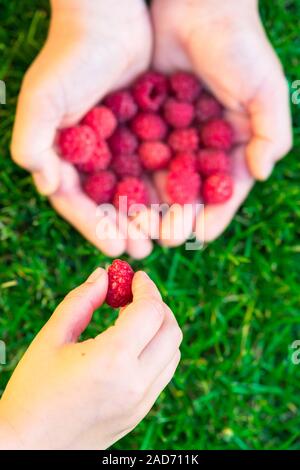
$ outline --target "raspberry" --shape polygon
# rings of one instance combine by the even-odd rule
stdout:
[[[112,156],[108,146],[104,140],[98,140],[95,151],[94,152],[87,162],[77,165],[78,170],[85,173],[92,173],[96,172],[100,170],[105,170],[109,166]]]
[[[118,128],[109,140],[109,144],[112,151],[114,155],[127,154],[134,154],[137,149],[138,145],[138,141],[134,134],[126,127],[124,126]]]
[[[167,177],[166,188],[168,194],[172,203],[185,204],[194,202],[198,199],[201,183],[201,179],[198,173],[189,169],[184,172],[180,171],[170,171]]]
[[[208,122],[204,125],[201,131],[201,135],[203,143],[206,147],[210,147],[222,150],[228,150],[232,147],[233,141],[233,130],[229,123],[221,119],[216,119]]]
[[[104,102],[107,107],[113,112],[119,122],[123,123],[133,118],[133,116],[138,112],[138,107],[134,100],[133,96],[129,91],[125,90],[121,90],[110,94],[105,98]]]
[[[126,155],[122,154],[114,157],[112,164],[112,168],[119,177],[130,176],[139,177],[142,172],[142,168],[140,160],[138,155],[134,154],[130,154]]]
[[[87,177],[83,184],[83,187],[88,196],[98,204],[107,203],[111,201],[113,197],[115,189],[116,183],[116,178],[113,172],[109,171],[101,171]]]
[[[168,142],[173,151],[177,152],[194,151],[198,149],[199,143],[199,136],[197,130],[194,128],[190,128],[186,129],[179,129],[175,130],[171,133],[169,137]]]
[[[196,156],[194,153],[190,152],[184,152],[176,154],[175,158],[171,161],[169,168],[172,172],[182,172],[191,171],[195,172],[196,170]]]
[[[133,177],[127,177],[117,184],[117,186],[114,198],[114,205],[118,208],[122,209],[121,205],[120,197],[127,197],[127,210],[134,204],[141,204],[148,205],[149,197],[147,189],[144,183],[140,179]]]
[[[213,119],[220,118],[222,114],[222,108],[220,104],[214,97],[207,93],[202,93],[202,94],[196,103],[195,107],[196,117],[200,123]]]
[[[83,119],[83,123],[91,127],[94,131],[96,135],[99,139],[107,139],[112,135],[115,130],[117,126],[117,122],[116,118],[110,109],[104,106],[96,106],[89,111]]]
[[[178,72],[173,74],[170,79],[171,87],[177,98],[182,101],[193,102],[200,94],[202,87],[198,79],[193,75],[189,73],[185,72]]]
[[[150,71],[141,76],[136,82],[133,87],[133,94],[137,103],[142,110],[147,111],[158,111],[161,106],[165,100],[167,96],[168,88],[168,83],[167,79],[164,75],[154,72]]]
[[[63,158],[68,161],[75,164],[85,163],[90,159],[94,152],[96,147],[97,139],[95,134],[93,130],[89,127],[85,125],[79,125],[67,128],[60,131],[58,138],[58,144],[59,150]]]
[[[118,259],[115,259],[108,269],[108,287],[106,299],[106,303],[113,308],[117,308],[122,307],[126,305],[131,302],[133,298],[132,291],[132,283],[134,272],[130,265],[126,262]]]
[[[210,204],[218,204],[223,203],[230,199],[232,195],[233,191],[233,181],[232,177],[228,174],[219,172],[211,175],[204,181],[203,188],[203,199],[205,203]]]
[[[167,127],[163,119],[159,115],[152,113],[140,113],[134,117],[131,124],[131,128],[135,135],[141,139],[146,141],[153,140],[162,140],[165,138],[167,131]]]
[[[202,149],[198,152],[197,159],[197,170],[204,176],[208,176],[212,174],[217,172],[221,172],[226,173],[230,171],[230,159],[228,155],[224,151],[220,150],[212,149]]]
[[[139,153],[143,166],[148,170],[152,171],[164,168],[167,166],[171,157],[171,152],[169,147],[165,144],[161,142],[157,141],[151,142],[145,142],[140,145],[139,149]]]
[[[164,106],[164,116],[168,124],[176,128],[182,128],[190,126],[193,120],[194,116],[194,107],[189,103],[179,101],[173,98],[169,98],[166,102]]]

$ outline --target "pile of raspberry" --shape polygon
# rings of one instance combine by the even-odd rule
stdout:
[[[116,91],[108,95],[101,103],[90,110],[78,125],[61,130],[57,140],[59,152],[62,157],[76,166],[81,175],[83,189],[97,204],[112,203],[119,209],[121,195],[127,197],[127,207],[134,203],[147,205],[151,202],[148,187],[145,182],[154,171],[167,169],[166,190],[170,203],[184,204],[199,201],[209,204],[219,204],[229,200],[233,192],[233,183],[229,153],[233,144],[233,130],[229,123],[224,119],[222,106],[209,92],[204,89],[200,81],[190,73],[179,71],[169,77],[153,71],[148,71],[137,79],[130,88]]]

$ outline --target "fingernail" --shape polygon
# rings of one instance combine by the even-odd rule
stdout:
[[[87,278],[87,282],[95,282],[101,277],[102,277],[104,270],[102,268],[98,268]]]

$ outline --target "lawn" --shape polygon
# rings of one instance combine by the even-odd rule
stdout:
[[[300,366],[292,365],[290,344],[300,337],[300,183],[300,129],[299,106],[293,104],[295,147],[288,157],[280,163],[267,183],[257,185],[229,228],[221,238],[201,251],[169,250],[157,246],[148,259],[133,263],[135,268],[145,269],[159,286],[166,301],[174,311],[183,330],[182,361],[171,384],[162,394],[152,411],[136,430],[117,444],[116,449],[300,449]],[[23,74],[41,46],[46,33],[49,19],[48,2],[39,0],[0,0],[1,25],[0,30],[0,79],[5,80],[7,88],[7,105],[0,105],[0,240],[0,339],[7,343],[7,365],[0,367],[0,394],[24,351],[65,294],[84,279],[96,265],[105,265],[110,261],[86,242],[52,210],[46,199],[36,193],[29,175],[11,162],[8,150],[17,96]],[[300,76],[300,0],[263,0],[261,4],[262,15],[269,35],[285,67],[290,84]],[[95,314],[86,334],[95,335],[113,321],[114,315],[107,307]]]

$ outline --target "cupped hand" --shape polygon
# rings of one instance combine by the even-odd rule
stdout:
[[[232,155],[235,184],[234,195],[227,203],[217,206],[207,206],[195,216],[190,215],[183,225],[182,211],[175,211],[175,225],[178,229],[179,236],[173,233],[169,236],[169,213],[162,222],[161,242],[169,246],[183,243],[185,235],[193,230],[201,241],[211,241],[222,233],[253,186],[254,179],[263,180],[269,177],[275,163],[289,151],[292,143],[288,88],[281,65],[266,36],[260,20],[256,0],[247,0],[240,2],[233,0],[191,0],[183,2],[179,0],[154,0],[152,7],[152,15],[155,33],[155,53],[154,64],[157,69],[168,73],[179,68],[194,72],[219,99],[227,110],[227,118],[233,125],[236,137],[236,148]],[[158,183],[163,184],[163,174]],[[188,228],[186,222],[190,224]]]
[[[132,226],[133,238],[123,232],[109,216],[97,218],[96,205],[82,191],[78,175],[73,167],[60,159],[55,150],[54,141],[58,129],[77,123],[89,109],[111,90],[119,88],[131,82],[139,73],[148,68],[152,50],[152,34],[147,10],[143,0],[93,0],[88,2],[79,0],[66,1],[52,0],[52,18],[46,43],[38,56],[25,75],[19,98],[11,148],[14,161],[31,172],[38,190],[48,196],[54,208],[86,238],[103,252],[114,257],[126,250],[133,256],[138,258],[148,255],[152,248],[152,242],[146,237],[137,237],[136,228]]]
[[[79,337],[91,320],[94,310],[104,302],[107,292],[107,272],[99,267],[84,283],[69,293],[37,336],[21,360],[8,384],[0,402],[0,448],[39,449],[104,449],[132,430],[146,415],[161,392],[172,378],[180,358],[179,348],[182,338],[182,333],[172,312],[163,301],[155,285],[145,273],[137,272],[133,279],[133,302],[122,310],[114,326],[92,339],[79,342]]]

